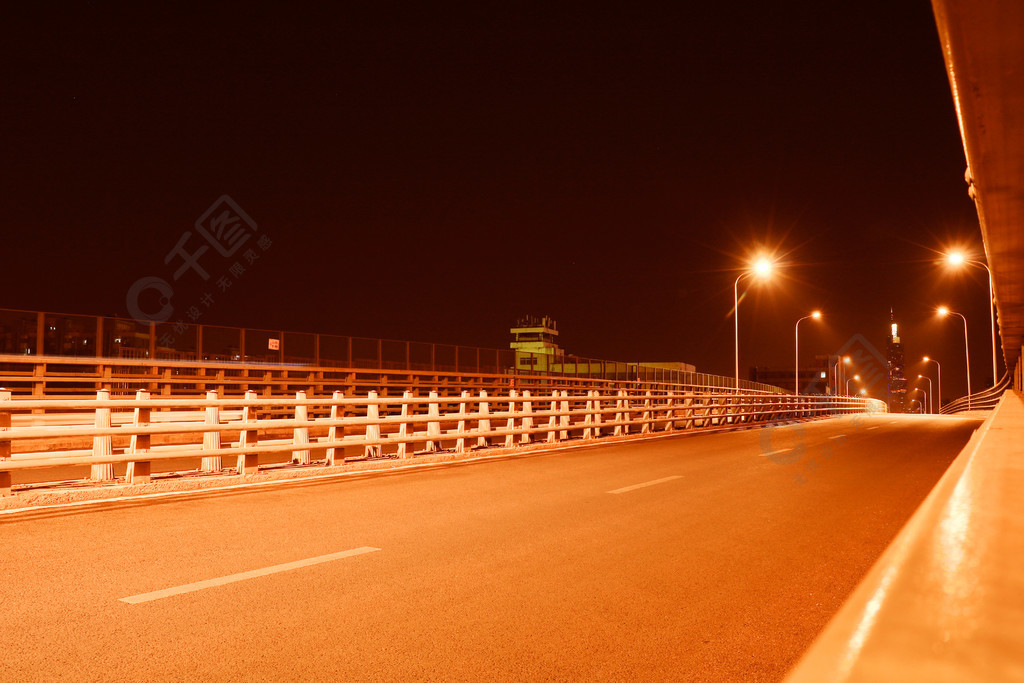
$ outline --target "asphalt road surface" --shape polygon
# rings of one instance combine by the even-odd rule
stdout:
[[[5,643],[0,680],[780,680],[940,477],[981,421],[941,417],[876,415],[762,430],[683,436],[328,481],[305,481],[223,493],[190,494],[163,500],[0,515],[0,623]]]

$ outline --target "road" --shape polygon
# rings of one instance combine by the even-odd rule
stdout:
[[[0,515],[1,623],[6,643],[1,680],[778,680],[809,644],[945,470],[981,421],[940,417],[875,415],[763,430],[672,437],[330,481],[311,481],[150,501]]]

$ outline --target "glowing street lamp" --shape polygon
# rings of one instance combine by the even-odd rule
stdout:
[[[795,394],[799,395],[799,340],[798,336],[799,324],[800,322],[809,318],[817,320],[821,320],[822,314],[820,311],[816,310],[809,315],[798,319],[795,326],[795,381],[794,385],[795,389]]]
[[[941,400],[941,366],[938,361],[927,356],[923,356],[923,361],[928,362],[932,362],[936,364],[937,368],[937,382],[938,392],[937,399],[939,404],[940,412],[942,407]]]
[[[965,339],[965,349],[967,376],[967,393],[968,411],[971,407],[971,397],[969,357],[969,347],[966,318],[962,314],[952,311],[947,306],[940,306],[937,310],[938,314],[943,317],[950,315],[954,315],[958,316],[963,320]]]
[[[932,395],[932,383],[930,378],[923,375],[919,374],[917,379],[923,379],[927,381],[929,385],[929,389],[926,395]],[[934,405],[929,401],[929,413],[934,414]],[[940,406],[941,409],[941,403]]]
[[[859,393],[863,396],[867,396],[868,393],[866,389],[862,388]]]
[[[982,268],[988,273],[989,293],[988,305],[990,314],[991,324],[992,356],[992,365],[993,385],[998,381],[997,370],[997,355],[996,334],[993,280],[991,271],[987,265],[980,261],[970,259],[961,251],[952,251],[947,254],[947,263],[952,266],[957,267],[964,265],[964,264],[976,267]]]
[[[733,309],[735,333],[734,345],[735,347],[735,388],[739,391],[739,371],[738,348],[738,285],[740,280],[748,276],[752,276],[762,279],[766,279],[771,275],[774,265],[772,261],[765,257],[760,257],[752,264],[751,268],[745,271],[738,276],[734,283],[734,309]]]
[[[850,394],[849,383],[854,380],[859,382],[861,378],[860,378],[859,374],[855,374],[853,377],[846,380],[846,395],[849,396]]]

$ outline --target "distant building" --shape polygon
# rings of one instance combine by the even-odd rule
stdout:
[[[553,365],[562,363],[564,352],[556,341],[558,334],[556,322],[548,316],[522,316],[509,331],[514,337],[509,347],[516,351],[516,370],[548,371]]]
[[[799,393],[807,395],[812,394],[822,395],[830,393],[828,368],[830,356],[820,355],[815,357],[816,366],[800,368],[798,377]],[[774,367],[758,366],[750,368],[749,377],[750,381],[763,383],[781,388],[791,393],[796,393],[794,386],[794,367]]]
[[[887,339],[888,379],[887,392],[888,412],[893,413],[907,413],[906,397],[907,391],[907,381],[904,374],[904,351],[898,331],[898,324],[894,319],[894,315],[891,309],[890,320],[890,334]]]
[[[515,351],[515,366],[517,371],[532,371],[540,373],[567,374],[578,376],[594,376],[627,380],[658,377],[658,369],[693,373],[697,371],[694,365],[678,361],[623,363],[584,358],[566,354],[557,342],[558,331],[556,322],[550,316],[532,316],[528,315],[518,319],[510,330],[512,337],[509,347]]]

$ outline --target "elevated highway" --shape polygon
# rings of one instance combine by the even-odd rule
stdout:
[[[800,655],[931,489],[980,423],[977,419],[877,414],[774,428],[768,438],[759,430],[685,436],[424,469],[385,476],[216,493],[0,515],[5,604],[0,623],[9,638],[4,679],[55,680],[76,671],[85,680],[777,680]]]

